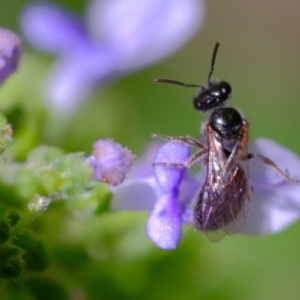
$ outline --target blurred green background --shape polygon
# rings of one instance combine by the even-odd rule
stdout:
[[[39,144],[48,144],[61,147],[70,152],[80,151],[91,152],[93,142],[100,138],[111,137],[141,155],[153,132],[171,135],[186,135],[197,136],[200,124],[204,117],[194,110],[191,99],[195,91],[175,86],[153,84],[153,78],[160,77],[172,78],[189,83],[201,83],[205,81],[209,72],[212,49],[216,41],[221,43],[213,77],[224,79],[231,83],[233,90],[231,105],[238,107],[250,121],[250,138],[265,137],[270,138],[300,154],[299,130],[300,126],[300,61],[299,57],[300,49],[300,2],[295,0],[287,1],[272,0],[248,1],[228,0],[224,1],[207,1],[207,12],[205,24],[195,37],[177,53],[156,65],[122,78],[96,91],[82,106],[72,119],[56,121],[55,117],[41,112],[39,87],[53,60],[26,47],[20,72],[8,81],[0,93],[0,107],[15,126],[16,142],[12,152],[19,160],[23,159],[30,148]],[[260,238],[244,236],[225,238],[221,243],[213,244],[190,227],[185,228],[182,242],[176,251],[164,251],[156,248],[148,239],[145,232],[147,213],[115,213],[101,217],[80,218],[69,214],[62,203],[53,205],[37,219],[33,225],[46,242],[50,265],[43,274],[38,275],[41,291],[34,297],[29,293],[31,276],[14,282],[1,282],[0,299],[52,299],[57,291],[57,299],[231,299],[259,300],[266,299],[299,299],[300,289],[300,223],[295,224],[280,234]],[[30,1],[20,0],[16,1],[2,1],[0,13],[1,26],[18,31],[18,17],[21,7]],[[84,10],[85,1],[64,1],[56,2],[78,13]]]

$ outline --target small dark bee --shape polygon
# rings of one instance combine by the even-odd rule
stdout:
[[[183,163],[155,162],[169,167],[182,168],[190,168],[199,162],[207,168],[206,179],[204,184],[195,196],[195,203],[193,217],[193,224],[196,229],[205,233],[211,241],[218,241],[228,234],[238,233],[244,226],[249,213],[252,188],[248,176],[248,160],[257,158],[276,171],[287,180],[291,182],[299,183],[280,170],[272,160],[259,154],[248,153],[248,136],[249,126],[247,120],[234,108],[226,106],[226,102],[231,96],[231,86],[225,81],[211,80],[219,44],[216,43],[213,52],[210,71],[207,83],[203,85],[187,84],[177,81],[163,78],[155,79],[155,82],[171,83],[188,87],[199,87],[200,89],[194,97],[194,107],[201,112],[209,114],[203,125],[200,140],[185,136],[174,137],[156,134],[151,137],[168,141],[182,143],[199,149]]]

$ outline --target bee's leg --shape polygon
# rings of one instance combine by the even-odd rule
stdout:
[[[174,168],[190,168],[192,167],[204,157],[208,153],[208,149],[204,148],[206,149],[201,149],[189,157],[186,161],[181,163],[163,162],[155,162],[152,164],[153,166],[158,165],[163,165],[167,167]]]
[[[152,138],[155,138],[160,139],[165,141],[176,142],[181,143],[186,145],[195,147],[200,148],[205,148],[205,146],[203,145],[197,140],[191,137],[187,136],[180,136],[176,137],[163,135],[159,134],[151,134]]]
[[[298,183],[299,185],[300,181],[293,179],[287,174],[279,168],[277,166],[272,160],[262,155],[254,153],[248,153],[246,159],[249,159],[248,160],[257,158],[264,162],[266,165],[272,168],[283,177],[290,182]]]

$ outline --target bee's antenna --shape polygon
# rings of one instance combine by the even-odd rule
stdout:
[[[170,79],[162,78],[161,78],[154,79],[154,82],[157,83],[166,83],[179,85],[187,87],[200,87],[200,85],[192,84],[188,84],[178,81]]]
[[[195,84],[188,84],[175,80],[164,78],[158,78],[153,80],[156,83],[166,83],[180,85],[186,87],[202,87],[201,85]],[[210,80],[211,76],[212,75],[214,70],[214,66],[218,50],[218,49],[220,45],[217,41],[216,43],[213,52],[211,63],[211,69],[209,73],[208,79],[208,83],[209,85],[211,84]]]
[[[214,70],[214,66],[217,54],[218,49],[220,45],[218,42],[216,42],[213,52],[211,64],[211,68],[208,78],[208,82],[210,85],[210,79],[212,74]]]

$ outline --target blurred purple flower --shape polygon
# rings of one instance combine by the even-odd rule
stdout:
[[[2,84],[10,74],[16,71],[18,67],[19,59],[21,51],[21,41],[17,35],[11,31],[6,29],[0,28],[0,84]]]
[[[112,78],[148,65],[162,59],[182,46],[199,28],[203,22],[205,9],[203,0],[91,0],[87,9],[85,26],[71,14],[56,6],[48,4],[31,4],[23,12],[21,18],[21,27],[28,41],[35,47],[43,51],[58,55],[58,59],[53,69],[46,87],[46,93],[50,106],[59,111],[70,112],[89,94],[96,84],[100,85]]]
[[[91,156],[86,158],[86,163],[91,166],[94,170],[93,179],[97,181],[101,181],[109,184],[113,186],[120,184],[124,179],[128,171],[132,164],[135,157],[131,152],[131,151],[125,148],[109,139],[105,140],[98,140],[94,145],[94,150]]]
[[[144,172],[138,171],[133,167],[131,174],[123,183],[114,189],[114,197],[112,203],[112,210],[152,210],[147,225],[147,232],[152,241],[159,247],[165,249],[174,249],[180,240],[182,223],[192,224],[192,210],[191,203],[194,195],[204,183],[206,172],[205,168],[195,175],[191,175],[180,169],[168,168],[160,164],[154,166],[154,175],[149,175],[149,164],[143,166],[143,162],[149,162],[149,158],[145,157],[135,165],[140,169],[144,169]],[[271,168],[267,167],[260,161],[249,161],[250,180],[253,187],[253,193],[251,201],[251,210],[246,224],[242,231],[243,234],[264,235],[279,232],[297,220],[300,216],[300,186],[286,181]],[[293,178],[300,178],[300,158],[289,150],[270,140],[261,138],[250,144],[250,152],[264,155],[275,161],[280,168],[288,170]],[[178,143],[165,143],[158,151],[155,161],[180,162],[184,161],[189,155],[189,148]],[[145,176],[134,177],[138,174],[144,174]]]

